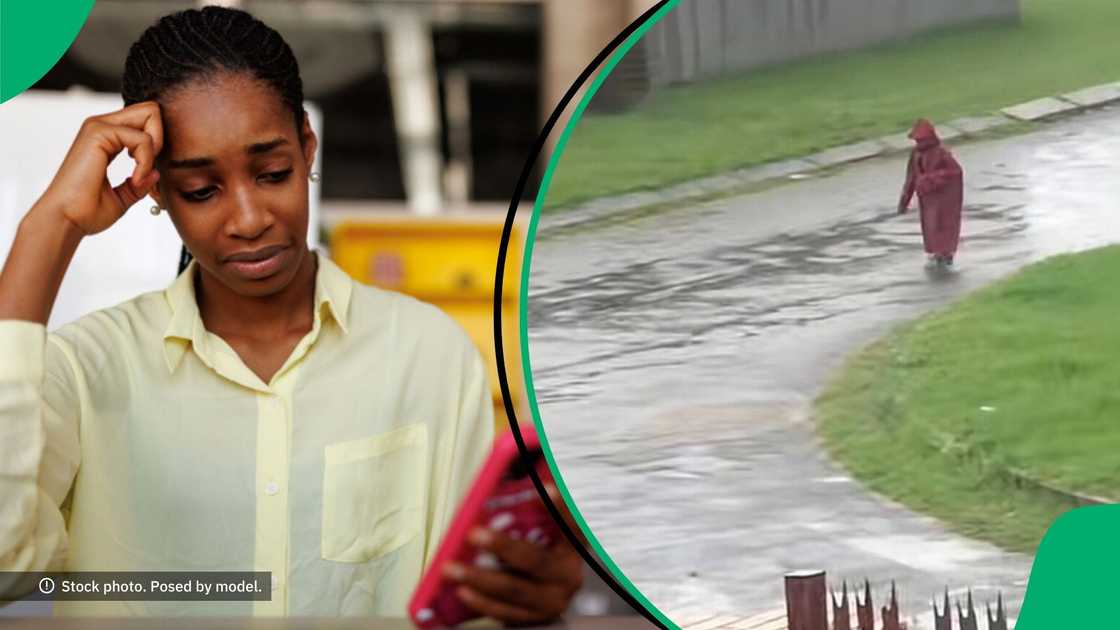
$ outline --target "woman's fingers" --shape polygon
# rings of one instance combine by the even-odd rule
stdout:
[[[129,155],[138,163],[131,178],[133,187],[140,187],[154,168],[156,159],[162,149],[163,141],[163,128],[159,107],[156,103],[149,101],[135,104],[97,118],[100,123],[109,125],[108,129],[116,133],[119,137],[121,145],[127,148]]]
[[[129,143],[128,152],[137,164],[130,179],[133,185],[139,187],[148,179],[150,174],[155,171],[155,165],[156,151],[153,138],[144,131],[136,132],[128,128],[121,128],[124,132],[125,140]]]
[[[158,105],[153,100],[134,104],[117,111],[97,117],[101,120],[110,124],[129,127],[148,134],[152,140],[154,151],[154,155],[158,155],[162,149],[164,139],[161,113]]]
[[[113,188],[113,191],[119,201],[122,212],[126,210],[143,198],[148,195],[159,179],[159,172],[153,169],[138,185],[133,183],[133,178],[127,179],[119,185]]]
[[[445,567],[445,576],[479,593],[510,605],[530,609],[539,603],[541,586],[521,577],[499,570],[486,569],[457,563],[452,563]]]
[[[581,558],[572,546],[563,538],[549,548],[503,532],[481,527],[473,530],[468,537],[472,545],[490,554],[497,560],[497,569],[452,564],[445,569],[445,576],[461,584],[459,593],[464,603],[485,615],[510,623],[539,622],[557,618],[566,610],[572,598],[583,584],[583,566]],[[561,511],[566,512],[561,501]]]
[[[555,568],[548,562],[549,556],[549,550],[541,546],[522,540],[512,538],[504,533],[482,528],[478,528],[469,535],[472,543],[495,554],[500,561],[505,566],[535,578],[544,580],[557,577],[548,573]]]
[[[471,533],[470,540],[475,546],[493,553],[504,567],[536,581],[558,585],[576,591],[583,579],[582,560],[573,547],[564,539],[558,540],[552,547],[545,547],[519,539],[515,539],[503,533],[479,527]]]
[[[127,126],[117,125],[101,120],[87,122],[82,132],[90,134],[91,140],[97,144],[109,163],[121,152],[127,150],[128,154],[137,162],[137,167],[134,173],[134,183],[138,183],[154,168],[155,148],[154,140],[146,132]]]
[[[526,625],[543,620],[534,611],[505,603],[484,595],[468,587],[463,586],[456,590],[458,596],[466,605],[484,616],[501,621],[507,624],[518,625]]]

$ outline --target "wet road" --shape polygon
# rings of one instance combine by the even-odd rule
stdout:
[[[958,274],[942,277],[926,275],[916,212],[898,218],[894,212],[906,157],[887,158],[855,164],[832,176],[794,182],[762,192],[578,232],[549,234],[547,215],[534,253],[529,296],[530,353],[542,419],[565,481],[593,531],[624,572],[661,610],[746,614],[783,607],[782,575],[792,570],[825,568],[831,579],[899,581],[907,612],[927,612],[930,597],[946,588],[976,587],[980,602],[1001,589],[1016,615],[1032,559],[955,535],[939,523],[870,494],[819,451],[811,425],[810,404],[830,371],[847,355],[901,323],[1048,255],[1120,241],[1120,177],[1120,110],[1103,110],[1053,124],[1028,135],[954,147],[966,171],[966,208]]]

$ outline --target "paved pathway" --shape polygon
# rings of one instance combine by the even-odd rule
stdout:
[[[905,164],[898,157],[858,163],[831,177],[804,180],[755,194],[543,238],[535,247],[529,298],[530,349],[542,417],[561,470],[581,510],[607,551],[654,604],[671,615],[744,618],[783,607],[782,575],[791,570],[826,569],[831,580],[870,578],[880,591],[898,579],[904,611],[925,613],[931,597],[947,588],[975,587],[979,605],[1001,590],[1015,617],[1032,559],[961,537],[938,523],[871,494],[820,453],[809,417],[810,404],[827,375],[845,356],[902,322],[1046,256],[1120,240],[1120,111],[1104,110],[1057,122],[1027,136],[963,145],[955,150],[967,171],[965,236],[958,274],[942,279],[925,275],[915,212],[901,219],[893,214]]]

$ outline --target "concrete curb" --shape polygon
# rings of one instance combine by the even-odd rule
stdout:
[[[1001,478],[1021,488],[1026,488],[1049,495],[1065,502],[1071,503],[1077,507],[1101,505],[1113,505],[1120,502],[1112,498],[1090,495],[1065,488],[1057,484],[1044,480],[1018,468],[1002,466],[997,466],[993,472]],[[936,450],[942,450],[944,445],[935,439],[928,440],[929,446]],[[972,453],[974,449],[973,445],[965,444],[966,452]]]
[[[657,205],[677,203],[730,192],[743,187],[770,181],[807,178],[811,173],[886,155],[910,151],[911,144],[905,132],[890,135],[832,148],[801,158],[785,160],[737,170],[677,184],[658,190],[637,192],[596,199],[550,216],[546,224],[539,228],[538,235],[597,221]],[[976,136],[1015,122],[1039,122],[1111,104],[1120,101],[1120,82],[1087,87],[1071,92],[1007,106],[994,116],[960,118],[937,125],[939,135],[945,141]]]
[[[1007,469],[1006,474],[1018,484],[1034,488],[1035,490],[1044,492],[1055,496],[1062,500],[1070,502],[1079,507],[1102,505],[1113,505],[1118,502],[1113,499],[1085,494],[1065,489],[1053,484],[1039,480],[1023,471],[1012,469]]]

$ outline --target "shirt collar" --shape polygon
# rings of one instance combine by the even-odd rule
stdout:
[[[315,303],[316,314],[321,314],[325,306],[332,319],[338,324],[344,334],[348,334],[349,323],[348,319],[350,299],[352,295],[354,280],[326,256],[316,253],[318,261],[318,268],[316,276]]]
[[[163,293],[173,313],[163,335],[165,360],[169,371],[173,373],[181,362],[187,350],[193,347],[203,362],[212,367],[211,345],[197,305],[194,280],[198,264],[194,259]],[[313,252],[318,262],[315,283],[314,307],[315,329],[319,328],[321,321],[327,316],[335,322],[343,334],[348,334],[349,305],[353,289],[353,280],[326,256]]]

